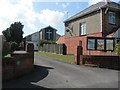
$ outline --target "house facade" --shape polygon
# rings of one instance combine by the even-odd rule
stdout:
[[[33,43],[34,47],[34,50],[38,50],[38,44],[39,36],[39,32],[40,31],[36,32],[25,37],[26,39],[26,43]]]
[[[50,26],[40,29],[40,31],[38,31],[25,37],[26,38],[26,42],[29,43],[33,43],[34,45],[34,50],[38,50],[38,41],[41,40],[48,40],[55,41],[61,36],[55,32],[57,32],[57,29],[54,28]]]
[[[65,35],[63,44],[64,43],[65,43],[67,47],[67,54],[74,54],[77,46],[79,45],[79,41],[82,41],[83,50],[83,54],[89,54],[89,52],[91,52],[91,54],[102,54],[103,52],[104,51],[88,51],[86,47],[87,43],[86,39],[88,36],[99,37],[118,37],[119,39],[120,35],[120,4],[113,2],[108,2],[107,1],[105,2],[100,2],[91,6],[90,6],[84,10],[69,18],[65,21],[64,20],[65,28]],[[60,41],[59,43],[61,43]]]

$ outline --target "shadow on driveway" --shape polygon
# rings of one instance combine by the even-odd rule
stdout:
[[[49,72],[49,69],[55,69],[51,67],[42,66],[34,65],[34,71],[24,76],[14,80],[7,81],[2,83],[2,87],[3,89],[8,88],[41,88],[45,89],[45,87],[40,86],[33,83],[36,83],[41,80],[48,76]]]

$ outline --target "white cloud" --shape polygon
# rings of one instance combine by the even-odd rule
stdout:
[[[89,6],[97,3],[101,1],[104,1],[102,0],[89,0]]]
[[[10,24],[15,22],[18,21],[19,21],[25,24],[24,27],[29,27],[30,29],[34,29],[36,28],[34,24],[34,22],[35,22],[37,18],[37,14],[34,10],[33,5],[33,1],[31,0],[18,0],[18,1],[14,3],[10,0],[0,0],[0,32],[1,32],[10,26]]]
[[[102,1],[105,2],[106,0],[89,0],[88,4],[89,2],[89,6],[97,3]],[[117,2],[120,0],[107,0],[109,3],[110,1]]]
[[[68,4],[70,3],[62,3],[62,7],[65,8],[70,5]]]
[[[58,5],[58,2],[56,2],[56,5]]]
[[[62,12],[51,10],[47,9],[43,9],[45,10],[41,10],[39,15],[39,19],[41,23],[45,25],[58,26],[59,23],[63,22],[64,13]]]

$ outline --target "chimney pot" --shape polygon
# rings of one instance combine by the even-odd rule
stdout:
[[[107,3],[111,1],[109,0],[104,0],[105,4],[109,4]]]

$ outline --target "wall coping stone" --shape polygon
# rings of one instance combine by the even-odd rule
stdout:
[[[27,52],[25,51],[14,51],[13,54],[27,54]]]

